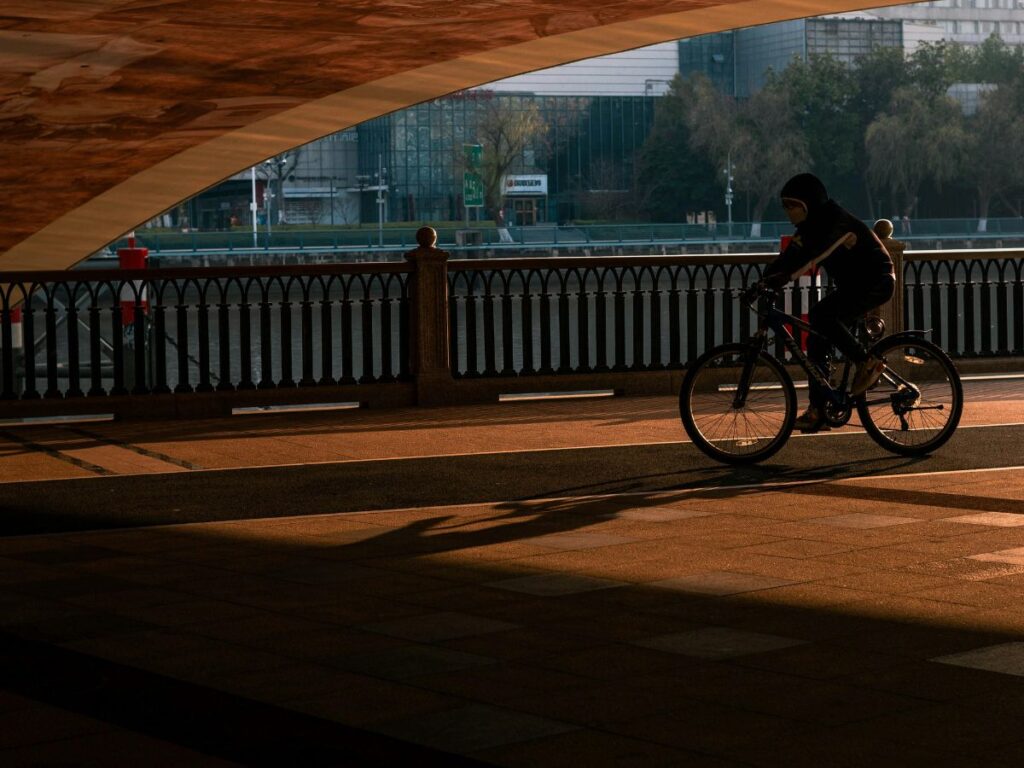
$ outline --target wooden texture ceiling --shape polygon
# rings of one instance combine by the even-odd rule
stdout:
[[[172,205],[265,158],[381,114],[468,87],[539,68],[707,32],[870,6],[855,0],[351,0],[0,0],[0,270],[66,268]]]

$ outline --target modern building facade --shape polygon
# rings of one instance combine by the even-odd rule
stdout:
[[[675,74],[704,73],[723,91],[745,99],[763,86],[768,70],[782,70],[793,60],[826,53],[847,64],[880,47],[912,50],[920,44],[944,39],[975,45],[997,32],[1007,43],[1024,43],[1024,0],[937,0],[930,2],[777,23],[680,40],[522,75],[413,106],[316,141],[257,167],[255,185],[249,172],[240,174],[161,219],[161,223],[209,229],[251,222],[252,208],[260,225],[287,223],[324,226],[385,222],[461,221],[467,216],[463,191],[463,145],[481,143],[480,122],[488,112],[537,109],[546,129],[530,140],[508,170],[504,222],[521,225],[629,216],[623,205],[634,188],[635,156],[651,129],[658,98],[666,92]],[[474,208],[470,218],[485,215]]]

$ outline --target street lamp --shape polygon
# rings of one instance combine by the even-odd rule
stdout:
[[[379,153],[378,158],[377,187],[377,195],[376,200],[378,208],[378,224],[379,246],[384,246],[383,225],[384,221],[386,200],[384,194],[387,189],[386,182],[386,169],[382,164],[382,157]]]
[[[731,153],[729,153],[727,161],[727,168],[723,171],[726,175],[726,184],[725,201],[727,208],[728,234],[731,239],[733,232],[733,226],[732,207],[734,198],[733,185],[734,178],[732,174],[732,170]]]

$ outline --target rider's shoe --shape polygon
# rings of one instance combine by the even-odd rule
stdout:
[[[884,370],[885,366],[884,362],[878,358],[870,355],[864,362],[859,365],[854,376],[850,391],[850,397],[857,397],[862,395],[877,382]]]
[[[824,412],[819,408],[812,405],[800,416],[796,420],[794,424],[795,428],[802,433],[813,433],[821,431],[829,431],[831,428],[825,420]]]

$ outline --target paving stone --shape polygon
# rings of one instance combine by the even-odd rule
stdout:
[[[869,529],[908,524],[922,521],[915,518],[859,513],[818,518],[807,521],[814,523],[845,528],[864,529]]]
[[[359,629],[420,642],[433,642],[483,634],[506,631],[517,628],[516,624],[455,612],[439,612],[418,616],[404,617],[363,625]]]
[[[562,533],[528,539],[526,543],[556,549],[569,550],[586,549],[630,543],[639,540],[632,537],[619,536],[610,534],[590,533]]]
[[[553,573],[528,576],[495,582],[491,582],[486,585],[495,588],[541,596],[557,596],[577,594],[597,590],[626,586],[626,582],[571,574]]]
[[[646,522],[667,522],[686,519],[713,516],[715,512],[692,509],[682,509],[666,507],[653,507],[651,508],[640,508],[624,510],[615,514],[616,519]]]
[[[577,729],[574,725],[520,712],[483,705],[475,704],[454,709],[376,725],[375,730],[393,736],[452,752],[465,753],[567,732]]]
[[[709,659],[724,659],[782,649],[806,643],[806,641],[767,634],[738,630],[726,627],[706,627],[684,632],[653,637],[641,640],[633,641],[633,644],[658,650]]]
[[[1012,642],[1008,643],[984,647],[969,651],[932,658],[934,662],[983,670],[1024,677],[1024,642]]]
[[[982,513],[944,518],[942,519],[947,522],[970,524],[987,526],[1002,527],[1013,527],[1024,526],[1024,515],[1000,512],[986,512]]]
[[[798,583],[793,581],[743,573],[729,572],[705,572],[696,574],[651,582],[649,586],[688,592],[722,596],[773,588]]]

